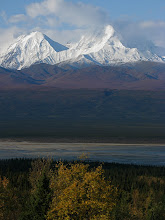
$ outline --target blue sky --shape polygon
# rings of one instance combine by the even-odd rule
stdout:
[[[25,34],[32,31],[37,30],[43,32],[55,40],[63,42],[69,41],[77,37],[78,38],[85,32],[95,27],[100,27],[109,24],[113,25],[119,33],[130,41],[132,40],[144,38],[153,41],[156,45],[165,47],[165,0],[114,0],[79,0],[81,1],[73,0],[0,0],[1,5],[0,10],[0,49],[4,47],[11,42],[15,38],[21,34]]]
[[[144,20],[150,19],[155,20],[165,20],[165,1],[163,0],[137,0],[139,1],[133,0],[89,0],[82,0],[83,3],[88,4],[90,3],[91,5],[98,6],[105,9],[110,15],[113,19],[117,19],[121,16],[129,16],[133,18],[133,19]],[[43,2],[40,0],[13,0],[15,1],[9,0],[1,0],[1,11],[5,11],[8,16],[13,16],[11,15],[25,13],[25,10],[26,6],[32,3],[39,2]],[[77,2],[79,1],[75,0],[71,2]]]

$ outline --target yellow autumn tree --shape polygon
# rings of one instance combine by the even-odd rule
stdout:
[[[19,206],[17,200],[17,198],[14,192],[9,186],[9,180],[5,177],[0,177],[0,220],[14,220],[18,219],[19,211]]]
[[[2,178],[0,176],[0,219],[4,219],[5,217],[5,206],[6,204],[5,205],[6,195],[6,190],[9,182],[6,177]]]
[[[56,173],[53,173],[51,181],[51,188],[53,192],[53,197],[51,206],[46,219],[51,220],[57,219],[62,220],[83,220],[110,219],[112,210],[116,203],[117,193],[117,189],[111,185],[109,181],[105,180],[102,165],[93,170],[89,169],[89,165],[87,165],[80,163],[65,165],[61,162],[58,165]]]

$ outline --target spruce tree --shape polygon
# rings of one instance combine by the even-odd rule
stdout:
[[[43,173],[39,179],[35,190],[31,195],[29,200],[27,203],[27,209],[22,216],[21,219],[24,220],[28,219],[29,220],[44,220],[46,219],[47,211],[48,211],[51,198],[51,191],[49,187],[49,179],[46,175],[44,171]]]

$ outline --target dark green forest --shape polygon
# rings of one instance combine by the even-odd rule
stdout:
[[[18,159],[0,160],[0,220],[18,220],[63,219],[108,219],[119,220],[123,219],[128,220],[165,220],[165,167],[131,165],[110,163],[91,162],[84,158],[82,158],[77,161],[67,162],[68,161],[58,162],[48,159]]]

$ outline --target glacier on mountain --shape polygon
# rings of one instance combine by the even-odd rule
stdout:
[[[114,29],[111,25],[107,25],[102,31],[96,31],[92,34],[83,36],[78,43],[72,44],[69,48],[63,45],[55,42],[45,35],[39,32],[33,32],[28,35],[23,35],[18,38],[7,50],[0,58],[0,65],[5,68],[12,69],[17,69],[19,70],[37,63],[42,63],[64,65],[68,64],[75,67],[80,67],[86,65],[90,65],[94,64],[101,65],[118,65],[123,63],[127,63],[141,61],[146,61],[163,62],[164,59],[156,54],[155,51],[146,49],[147,50],[139,50],[136,48],[129,48],[124,46],[119,39]]]

